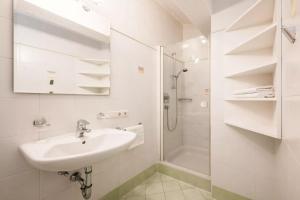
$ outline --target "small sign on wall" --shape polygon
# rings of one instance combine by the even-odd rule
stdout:
[[[140,66],[138,66],[138,70],[139,74],[144,74],[144,67]]]

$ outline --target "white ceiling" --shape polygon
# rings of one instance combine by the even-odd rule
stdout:
[[[218,12],[234,4],[243,1],[241,0],[154,0],[157,2],[164,8],[174,17],[183,24],[192,24],[196,27],[205,35],[209,35],[210,31],[210,17],[212,13]]]
[[[208,0],[211,1],[211,7],[212,13],[216,13],[229,7],[230,6],[240,2],[244,0]]]
[[[180,22],[183,24],[192,24],[196,26],[203,34],[208,35],[210,31],[210,13],[211,15],[210,7],[210,3],[206,0],[155,0]]]

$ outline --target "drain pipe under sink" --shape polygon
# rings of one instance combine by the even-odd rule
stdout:
[[[82,178],[81,173],[77,171],[77,172],[72,173],[69,178],[71,182],[77,182],[79,183],[81,187],[80,187],[82,195],[84,199],[88,200],[91,198],[92,190],[92,167],[90,166],[86,167],[84,169],[85,178]],[[61,171],[57,173],[60,175],[67,176],[69,176],[69,172],[65,171]]]

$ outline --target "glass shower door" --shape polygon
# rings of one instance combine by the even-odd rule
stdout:
[[[202,174],[209,175],[210,171],[210,110],[209,106],[210,94],[210,80],[209,57],[209,48],[208,41],[199,36],[164,48],[163,63],[163,153],[164,161],[174,165],[182,167]]]

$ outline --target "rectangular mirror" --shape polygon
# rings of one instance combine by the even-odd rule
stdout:
[[[110,24],[108,20],[94,11],[91,2],[80,0],[14,0],[14,93],[72,94],[93,95],[110,95]]]

